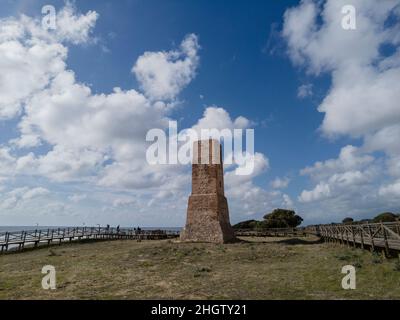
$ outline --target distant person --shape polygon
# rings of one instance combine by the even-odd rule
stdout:
[[[118,225],[117,228],[117,233],[121,232],[120,231],[120,225]]]

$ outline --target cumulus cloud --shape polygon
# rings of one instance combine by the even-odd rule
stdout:
[[[286,177],[283,178],[277,177],[271,183],[272,188],[277,189],[283,189],[287,188],[290,182],[290,178]]]
[[[390,36],[398,28],[398,24],[385,28],[385,23],[394,10],[400,4],[398,0],[381,2],[354,0],[349,2],[344,0],[336,1],[328,0],[321,6],[317,1],[302,1],[299,6],[288,10],[285,15],[285,25],[283,33],[287,41],[290,55],[294,63],[298,65],[305,65],[308,71],[313,74],[318,74],[325,71],[332,72],[332,88],[319,107],[319,111],[326,114],[321,128],[325,134],[346,134],[357,136],[379,129],[384,125],[396,124],[400,119],[400,113],[397,103],[400,94],[396,84],[400,79],[399,66],[385,63],[389,58],[396,59],[397,55],[389,57],[383,56],[380,50],[383,45],[398,46],[398,41]],[[350,32],[340,27],[342,18],[341,9],[346,4],[352,4],[356,9],[358,22],[356,31]],[[317,20],[320,16],[323,20],[323,24],[319,25]]]
[[[299,198],[300,202],[309,202],[319,200],[322,198],[330,196],[330,188],[328,184],[320,183],[314,189],[310,191],[304,190],[301,194]]]
[[[24,208],[33,208],[48,218],[53,215],[91,217],[98,221],[102,218],[97,215],[99,211],[83,203],[89,191],[92,199],[97,199],[105,214],[110,211],[119,219],[125,219],[134,212],[144,221],[159,221],[154,212],[173,215],[177,224],[183,219],[190,187],[190,168],[176,165],[152,166],[146,162],[146,150],[149,145],[145,138],[148,130],[155,128],[166,130],[171,113],[180,92],[194,79],[199,62],[199,48],[198,37],[193,34],[187,35],[177,49],[168,51],[146,52],[135,61],[132,71],[140,84],[140,89],[123,90],[117,87],[110,93],[94,93],[88,84],[80,82],[67,64],[68,46],[97,42],[92,33],[99,14],[91,11],[85,14],[79,14],[72,4],[68,3],[57,15],[57,29],[52,31],[42,29],[40,21],[26,16],[0,20],[0,67],[2,71],[0,81],[0,120],[14,120],[17,124],[18,136],[0,146],[0,179],[13,179],[16,185],[32,177],[38,181],[44,179],[49,188],[17,188],[2,197],[1,206],[9,212],[19,212],[24,218]],[[249,177],[236,178],[231,170],[227,172],[227,187],[231,191],[232,201],[231,210],[243,215],[242,204],[246,207],[245,213],[259,213],[272,207],[271,202],[282,203],[282,194],[269,193],[253,184],[252,180],[266,171],[269,166],[268,158],[257,152],[255,159],[255,169]],[[253,123],[242,115],[233,119],[225,109],[214,106],[206,109],[203,116],[192,128],[241,129],[249,128]],[[69,196],[51,192],[51,185],[61,183],[67,186],[79,186],[78,190],[84,189],[85,193],[68,190]],[[35,201],[49,199],[46,205]],[[257,195],[261,195],[264,200],[256,202]]]
[[[14,29],[25,28],[31,32],[8,31],[9,36],[1,44],[6,45],[12,35],[17,38],[21,61],[16,59],[7,61],[7,67],[16,72],[14,86],[19,95],[10,100],[3,100],[7,109],[12,105],[13,112],[7,113],[10,117],[22,112],[18,127],[21,135],[10,141],[12,146],[23,150],[27,148],[31,149],[43,145],[51,147],[47,153],[30,152],[17,157],[11,152],[9,147],[2,148],[0,155],[3,159],[0,169],[11,173],[43,176],[57,182],[76,181],[85,181],[109,187],[138,188],[159,185],[164,180],[163,171],[167,177],[176,174],[177,170],[162,168],[155,168],[148,165],[145,158],[146,143],[145,138],[147,131],[153,128],[166,129],[169,119],[167,115],[171,107],[165,102],[154,102],[143,94],[133,89],[124,91],[116,87],[111,94],[94,94],[88,85],[78,82],[73,71],[68,69],[66,63],[68,49],[61,41],[77,44],[89,41],[89,37],[97,18],[97,13],[89,12],[85,15],[77,14],[70,3],[57,15],[57,34],[48,34],[35,19],[24,17],[12,20]],[[169,62],[176,66],[168,75],[154,80],[158,83],[160,79],[167,81],[170,86],[165,90],[172,90],[174,96],[193,78],[196,65],[198,43],[196,35],[188,35],[181,44],[181,52],[168,52]],[[27,60],[38,73],[30,80],[32,84],[23,95],[19,89],[21,84],[32,72],[21,70],[17,72],[22,60]],[[144,66],[138,62],[153,54],[148,52],[139,58],[135,66]],[[0,88],[0,96],[10,95],[9,88]],[[15,56],[9,48],[5,47],[5,56]],[[41,61],[25,55],[36,53]],[[34,47],[36,43],[41,44],[39,48]],[[177,75],[177,79],[167,78]],[[179,68],[183,68],[179,76]]]
[[[91,31],[97,19],[97,13],[89,12],[84,15],[75,15],[75,10],[72,4],[68,3],[58,14],[57,19],[58,23],[55,33],[42,28],[39,21],[23,15],[19,18],[6,18],[0,19],[0,75],[0,119],[10,119],[22,113],[22,107],[33,95],[46,87],[54,77],[65,69],[65,62],[67,54],[67,49],[62,42],[77,44],[87,42]]]
[[[166,100],[175,98],[183,88],[187,86],[195,76],[196,69],[199,63],[198,51],[200,47],[198,43],[198,37],[194,34],[190,34],[185,37],[180,46],[179,50],[175,50],[166,52],[147,52],[138,59],[132,70],[145,93],[147,97],[153,100]]]
[[[294,209],[294,203],[290,196],[286,194],[283,194],[282,199],[283,197],[283,207],[287,209]]]
[[[7,192],[4,199],[0,201],[0,208],[5,209],[11,209],[24,202],[27,201],[44,196],[51,192],[45,188],[40,187],[34,188],[25,187],[21,187],[12,190],[12,191]]]
[[[299,197],[300,202],[309,203],[324,199],[323,205],[314,208],[319,211],[324,205],[324,212],[366,210],[366,214],[377,207],[387,208],[387,199],[383,197],[397,188],[395,183],[380,187],[385,175],[394,178],[399,176],[400,168],[398,164],[400,153],[397,141],[400,134],[398,124],[400,120],[400,110],[398,103],[400,96],[398,85],[400,78],[400,43],[398,35],[400,29],[399,0],[390,0],[378,3],[371,0],[328,0],[324,1],[302,0],[299,5],[289,9],[285,12],[282,34],[287,44],[288,54],[294,65],[303,68],[310,75],[319,75],[327,72],[332,78],[331,87],[317,110],[325,115],[320,130],[326,136],[346,136],[363,139],[362,147],[349,146],[342,148],[338,158],[316,163],[302,170],[302,175],[309,175],[317,185],[312,189],[303,191]],[[340,26],[343,16],[341,8],[345,5],[352,5],[356,8],[357,30],[346,31]],[[376,151],[384,151],[385,155],[382,160],[371,154]],[[381,50],[385,46],[393,49],[388,51]]]
[[[237,117],[236,119],[232,119],[228,112],[224,109],[216,106],[211,106],[206,108],[201,119],[199,119],[197,123],[191,128],[200,133],[200,129],[215,129],[220,130],[227,129],[231,130],[238,129],[244,129],[248,128],[253,124],[250,120],[242,116]]]
[[[383,196],[398,197],[400,197],[400,181],[398,181],[392,184],[382,186],[379,190],[379,194]]]
[[[370,155],[364,155],[360,149],[351,145],[349,145],[342,148],[339,155],[338,159],[330,159],[323,162],[319,161],[314,164],[313,166],[302,169],[301,172],[302,175],[309,175],[318,180],[328,177],[336,173],[341,173],[352,170],[356,169],[360,169],[364,168],[369,165],[374,161],[374,157]]]

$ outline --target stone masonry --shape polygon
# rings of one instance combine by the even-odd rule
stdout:
[[[229,213],[227,200],[224,194],[223,166],[222,157],[222,149],[220,143],[216,140],[209,140],[195,141],[193,148],[192,181],[192,193],[189,198],[186,225],[181,234],[181,241],[222,243],[230,242],[235,239],[234,232],[231,226],[229,218]]]

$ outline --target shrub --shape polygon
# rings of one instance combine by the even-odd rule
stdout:
[[[373,219],[373,222],[377,223],[384,222],[393,222],[397,220],[398,218],[399,217],[395,214],[390,212],[385,212],[380,214]]]
[[[354,219],[350,217],[346,217],[348,218],[344,218],[342,221],[343,224],[352,224],[354,221]]]

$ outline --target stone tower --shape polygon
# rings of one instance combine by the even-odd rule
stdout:
[[[181,241],[224,243],[235,240],[234,232],[230,224],[228,206],[227,200],[224,194],[224,186],[222,154],[222,149],[220,143],[216,140],[209,139],[195,142],[193,148],[192,181],[192,193],[188,200],[187,220],[186,225],[181,234]]]

